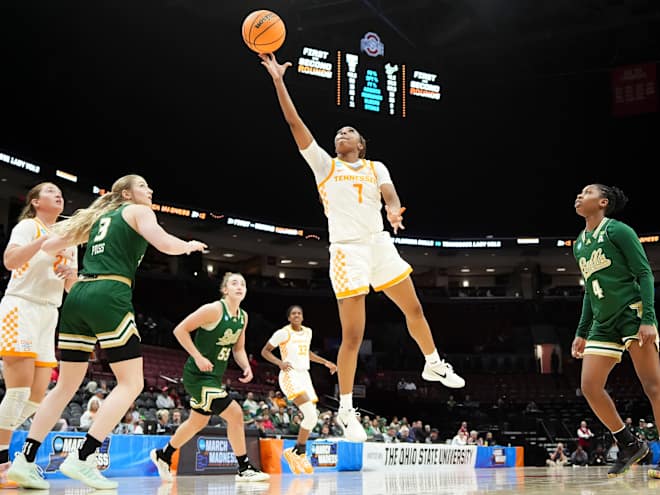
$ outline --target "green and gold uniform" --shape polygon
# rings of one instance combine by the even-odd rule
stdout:
[[[245,325],[246,317],[246,312],[239,308],[236,315],[231,315],[225,301],[221,299],[222,315],[219,321],[207,327],[200,327],[195,330],[194,344],[201,354],[213,364],[213,370],[209,372],[200,371],[191,355],[187,360],[183,369],[183,382],[186,392],[191,396],[190,403],[192,409],[204,415],[219,414],[232,402],[222,384],[222,379],[228,363],[234,345],[238,340]]]
[[[575,335],[587,339],[584,353],[612,357],[620,361],[623,352],[632,341],[636,339],[640,324],[657,325],[654,307],[654,277],[641,242],[632,228],[622,222],[605,217],[593,232],[583,231],[574,243],[573,252],[585,283],[585,292],[580,321]],[[656,335],[656,347],[658,342]]]
[[[149,243],[122,218],[122,212],[127,205],[122,206],[101,216],[92,227],[83,260],[80,280],[73,285],[62,306],[59,330],[59,347],[64,361],[86,361],[98,340],[101,347],[106,350],[109,363],[140,357],[139,335],[134,319],[134,310],[132,302],[132,287],[137,269]]]

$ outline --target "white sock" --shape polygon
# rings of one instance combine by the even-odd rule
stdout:
[[[349,409],[353,408],[352,399],[352,393],[348,393],[350,394],[341,394],[340,397],[340,403],[339,408],[342,409]]]
[[[440,360],[439,353],[438,355],[437,349],[434,349],[434,350],[431,354],[425,355],[425,359],[428,364],[437,364]]]

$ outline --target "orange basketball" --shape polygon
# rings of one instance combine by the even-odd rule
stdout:
[[[242,26],[242,36],[244,41],[249,48],[255,52],[260,53],[272,53],[281,47],[284,42],[286,35],[286,29],[283,20],[274,12],[269,10],[261,9],[252,12],[245,17]]]

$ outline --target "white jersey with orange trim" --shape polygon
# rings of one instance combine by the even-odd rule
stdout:
[[[380,185],[392,183],[388,169],[382,162],[362,159],[354,163],[345,162],[337,158],[333,158],[314,141],[309,146],[300,152],[314,173],[321,200],[327,217],[330,242],[348,242],[363,241],[384,230]]]
[[[22,266],[12,271],[10,280],[6,288],[5,294],[22,298],[36,303],[52,305],[58,307],[62,304],[65,281],[57,276],[55,269],[61,264],[73,263],[73,266],[77,268],[77,251],[75,247],[67,248],[66,253],[72,261],[68,260],[66,256],[60,254],[53,256],[48,254],[44,251],[40,250]],[[12,230],[8,245],[14,245],[23,246],[48,233],[48,229],[42,222],[35,218],[21,220]]]
[[[310,370],[310,362],[309,355],[312,337],[312,330],[302,325],[300,330],[296,331],[289,324],[274,332],[268,342],[271,345],[279,348],[280,354],[280,359],[290,363],[295,370]]]

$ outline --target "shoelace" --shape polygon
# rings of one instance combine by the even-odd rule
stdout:
[[[443,365],[450,371],[453,371],[453,366],[449,363],[448,363],[443,359],[441,359],[440,362]]]

